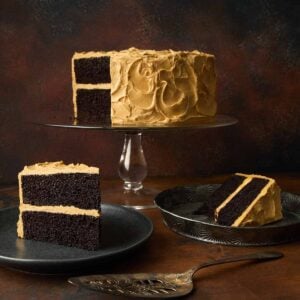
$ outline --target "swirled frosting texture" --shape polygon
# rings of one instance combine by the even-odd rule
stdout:
[[[194,117],[209,116],[215,116],[217,106],[215,98],[216,80],[214,62],[215,60],[213,55],[202,53],[198,51],[177,51],[167,50],[163,51],[145,50],[139,50],[131,47],[130,49],[118,52],[112,52],[108,54],[111,56],[110,64],[111,82],[111,118],[113,124],[135,124],[139,123],[156,124],[178,122],[182,122]]]

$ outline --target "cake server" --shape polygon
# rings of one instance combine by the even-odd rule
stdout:
[[[193,289],[193,275],[199,270],[203,268],[220,264],[242,261],[249,260],[255,260],[259,261],[276,259],[283,257],[283,254],[279,252],[274,252],[267,251],[263,252],[258,252],[239,256],[225,257],[220,259],[208,261],[200,264],[190,269],[183,273],[148,273],[126,274],[89,275],[87,276],[75,277],[68,279],[69,283],[92,290],[114,295],[150,298],[169,298],[182,296],[190,293]]]

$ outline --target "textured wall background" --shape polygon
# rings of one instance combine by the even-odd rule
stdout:
[[[40,161],[63,160],[70,162],[82,162],[101,166],[104,176],[117,176],[117,167],[123,141],[121,133],[48,128],[36,126],[25,122],[58,117],[68,117],[72,116],[70,63],[73,52],[77,51],[121,49],[132,47],[158,49],[169,48],[187,50],[198,49],[215,54],[217,59],[219,112],[236,116],[240,121],[239,125],[228,128],[197,131],[146,133],[144,139],[144,148],[149,164],[149,175],[192,175],[213,174],[237,171],[300,171],[299,42],[297,1],[239,0],[210,1],[128,0],[99,1],[67,0],[36,0],[26,1],[9,0],[0,2],[0,183],[16,182],[16,173],[25,165]]]

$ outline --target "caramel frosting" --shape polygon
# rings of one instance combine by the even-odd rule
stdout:
[[[112,84],[111,93],[112,109],[111,113],[112,123],[116,124],[145,123],[149,124],[160,123],[181,122],[193,117],[206,116],[213,116],[216,112],[215,92],[216,86],[216,77],[214,67],[214,56],[196,51],[195,52],[166,50],[162,51],[146,50],[139,50],[131,47],[130,49],[116,53],[111,56],[111,76]]]
[[[165,124],[175,122],[183,122],[191,118],[215,115],[217,107],[215,96],[216,89],[215,56],[197,51],[182,51],[164,50],[160,51],[150,50],[141,50],[134,48],[129,49],[121,51],[75,53],[72,59],[72,71],[74,114],[77,118],[76,89],[81,88],[91,89],[96,88],[111,88],[111,118],[112,124]],[[110,56],[110,66],[111,84],[76,84],[74,69],[74,59]]]
[[[99,174],[99,168],[95,167],[90,167],[84,164],[70,164],[66,165],[63,161],[59,161],[55,162],[48,162],[33,164],[35,165],[25,166],[24,168],[19,174],[19,176],[26,175],[45,175],[61,173],[82,173]]]
[[[215,215],[216,219],[221,209],[239,192],[248,184],[250,183],[253,178],[259,178],[267,180],[268,182],[252,202],[238,218],[234,222],[232,226],[236,227],[251,226],[257,226],[262,225],[276,221],[282,219],[282,211],[280,193],[280,188],[276,183],[274,179],[265,176],[252,174],[248,174],[236,173],[235,175],[243,176],[245,178],[241,185],[216,208]]]

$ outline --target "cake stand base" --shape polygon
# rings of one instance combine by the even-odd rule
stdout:
[[[118,187],[113,187],[105,189],[104,188],[102,192],[103,196],[103,202],[116,204],[131,208],[138,210],[147,209],[151,209],[156,208],[154,201],[155,196],[161,191],[154,188],[146,187],[142,189],[135,192],[131,191],[126,191],[120,186]]]

